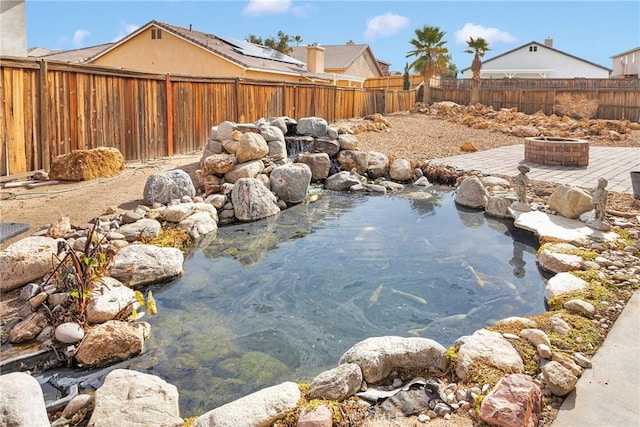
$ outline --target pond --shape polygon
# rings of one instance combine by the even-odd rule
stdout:
[[[514,228],[511,222],[488,217],[482,212],[456,206],[452,189],[443,186],[383,196],[331,192],[313,188],[317,201],[297,205],[267,220],[221,227],[211,244],[191,254],[184,264],[185,275],[169,284],[150,286],[157,302],[158,314],[141,318],[152,325],[145,353],[119,366],[155,374],[178,387],[182,417],[198,415],[262,388],[286,381],[308,382],[320,372],[335,367],[342,354],[356,343],[371,336],[423,336],[448,347],[459,337],[510,316],[524,316],[544,312],[544,279],[536,264],[537,241],[531,233]],[[78,376],[67,371],[59,376]]]
[[[153,326],[146,354],[133,361],[133,368],[153,373],[179,387],[182,416],[199,414],[264,387],[287,381],[308,381],[322,371],[335,367],[343,352],[366,337],[391,335],[429,337],[448,347],[461,336],[506,317],[544,313],[544,279],[536,266],[537,241],[530,233],[513,228],[511,222],[486,217],[482,211],[465,210],[454,203],[452,189],[433,187],[418,193],[405,192],[391,196],[372,196],[316,190],[319,200],[291,207],[276,217],[252,223],[221,227],[214,241],[185,261],[185,276],[168,285],[152,287],[160,313],[143,318]]]

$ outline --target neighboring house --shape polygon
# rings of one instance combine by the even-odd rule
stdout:
[[[27,56],[26,21],[25,8],[25,0],[9,1],[11,0],[2,0],[0,3],[0,55],[24,57]]]
[[[533,41],[497,56],[482,61],[481,78],[525,78],[529,79],[554,78],[560,79],[569,78],[607,78],[612,70],[553,48],[553,39],[546,39],[544,44]],[[461,70],[463,78],[472,78],[471,67]]]
[[[612,78],[640,78],[640,47],[636,47],[636,48],[620,53],[611,57],[612,59],[612,66],[613,70],[611,74]]]
[[[357,85],[362,86],[365,79],[385,76],[385,72],[381,66],[386,64],[387,71],[389,64],[376,59],[368,44],[356,44],[350,41],[343,45],[311,45],[294,47],[291,56],[307,64],[308,70],[313,73],[323,74],[336,84]]]
[[[41,49],[30,56],[67,62],[86,63],[96,65],[143,72],[177,75],[230,78],[241,78],[285,82],[317,82],[328,83],[328,79],[308,72],[305,63],[269,48],[239,40],[214,35],[157,21],[152,21],[114,43],[67,51],[51,52],[43,55]]]
[[[27,57],[36,57],[49,60],[53,60],[71,63],[85,63],[97,54],[114,45],[114,42],[100,45],[70,50],[65,50],[55,51],[37,47],[28,49]]]

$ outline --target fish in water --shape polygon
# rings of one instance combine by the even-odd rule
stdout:
[[[485,287],[485,283],[484,281],[470,264],[463,260],[462,265],[467,267],[470,271],[474,277],[477,283],[480,287]]]
[[[410,334],[416,336],[424,336],[425,332],[429,332],[440,331],[449,328],[454,328],[458,326],[467,319],[467,314],[463,313],[449,316],[437,319],[432,322],[427,326],[422,328],[412,329],[407,332]]]
[[[391,288],[391,292],[398,295],[405,297],[418,303],[425,305],[428,303],[425,299],[415,295],[395,289],[396,288]]]
[[[369,307],[370,307],[376,304],[378,300],[380,295],[383,288],[383,286],[382,284],[378,286],[371,296],[369,300]]]

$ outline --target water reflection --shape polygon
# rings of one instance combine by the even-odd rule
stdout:
[[[153,325],[146,358],[142,358],[136,368],[150,370],[179,387],[182,415],[187,416],[208,410],[263,387],[287,380],[308,380],[321,371],[334,367],[342,354],[355,343],[367,337],[389,335],[429,337],[448,347],[458,337],[505,317],[544,312],[543,294],[544,284],[535,264],[535,242],[532,236],[513,229],[510,223],[485,217],[483,212],[456,208],[450,189],[431,189],[391,196],[371,196],[324,192],[316,203],[298,205],[268,220],[219,228],[217,238],[185,263],[185,275],[174,283],[153,289],[159,309],[159,315],[146,319]]]

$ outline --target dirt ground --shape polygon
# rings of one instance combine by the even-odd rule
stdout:
[[[115,176],[88,181],[60,184],[29,189],[25,187],[3,188],[0,192],[0,222],[26,223],[30,226],[29,231],[0,243],[0,249],[49,225],[63,216],[68,216],[74,225],[84,223],[97,216],[103,215],[109,207],[131,209],[143,203],[143,191],[148,176],[179,167],[192,174],[198,168],[201,151],[142,163],[128,163],[124,171]],[[474,129],[423,114],[398,113],[386,117],[391,126],[387,132],[364,132],[356,135],[360,150],[375,150],[385,153],[391,158],[403,158],[413,161],[424,160],[461,154],[460,147],[461,141],[473,141],[479,150],[487,150],[507,145],[522,144],[522,138],[480,129]],[[640,204],[635,201],[632,195],[610,192],[608,206],[610,210],[640,215]],[[592,145],[640,146],[640,131],[624,141],[593,140]]]

